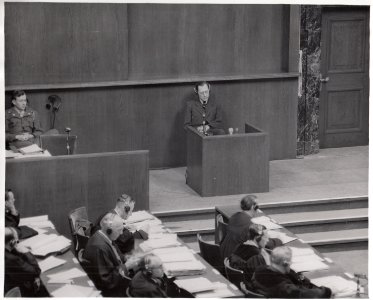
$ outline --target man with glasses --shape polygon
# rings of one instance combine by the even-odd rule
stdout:
[[[204,81],[196,83],[194,90],[197,95],[198,95],[198,99],[194,99],[187,102],[186,114],[185,115],[184,127],[186,130],[187,126],[194,126],[201,133],[208,135],[221,135],[226,133],[224,131],[221,127],[222,120],[222,116],[221,107],[216,103],[212,97],[210,97],[211,88],[209,83]]]

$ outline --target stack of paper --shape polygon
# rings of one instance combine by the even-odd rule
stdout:
[[[64,282],[79,277],[86,276],[86,273],[79,269],[75,267],[74,268],[64,271],[57,273],[52,274],[47,276],[49,279],[48,283],[53,283]]]
[[[164,272],[169,276],[173,277],[180,276],[184,276],[199,275],[204,273],[206,269],[206,268],[200,261],[196,260],[194,261],[182,262],[178,262],[164,263],[163,266]]]
[[[179,279],[174,281],[177,286],[191,293],[196,293],[206,291],[213,290],[215,287],[213,283],[207,279],[203,277],[196,277],[198,278],[183,279]]]
[[[65,285],[60,288],[56,290],[51,293],[53,297],[75,297],[79,298],[90,297],[98,297],[101,293],[94,288],[92,287],[88,287],[76,285]]]
[[[39,266],[41,270],[41,272],[45,272],[49,270],[64,264],[66,263],[66,261],[62,259],[54,257],[55,256],[51,256],[39,262]]]
[[[268,229],[266,230],[271,230],[276,229],[283,228],[282,226],[274,222],[273,220],[266,216],[262,216],[260,217],[256,217],[251,219],[251,220],[253,223],[262,225],[266,227]]]
[[[149,232],[151,227],[158,226],[162,225],[162,222],[158,219],[150,219],[152,220],[147,220],[135,223],[130,224],[130,225],[134,226],[136,230],[143,230],[148,233]]]
[[[223,298],[232,297],[236,295],[228,288],[227,284],[220,282],[214,282],[213,284],[214,288],[212,291],[206,292],[201,292],[196,294],[196,297],[199,298]]]
[[[155,218],[155,217],[146,211],[135,211],[137,212],[133,212],[131,216],[125,221],[130,224],[140,222],[147,220],[150,220]]]
[[[177,240],[177,234],[170,233],[164,232],[166,233],[161,232],[159,233],[149,233],[148,238],[150,239],[148,240],[155,239],[172,239]]]
[[[43,152],[39,152],[27,154],[24,154],[19,156],[13,157],[16,159],[30,158],[41,157],[50,157],[52,156],[48,150],[44,150]]]
[[[158,254],[158,256],[162,261],[163,263],[174,262],[182,262],[195,261],[196,259],[194,255],[190,252],[183,252],[179,253],[172,253]]]
[[[178,246],[182,244],[174,238],[168,238],[164,237],[166,238],[153,239],[142,242],[139,246],[142,251],[144,252],[148,252],[154,249],[167,247],[174,246]]]
[[[181,246],[179,247],[168,247],[156,249],[153,249],[151,252],[156,255],[158,256],[159,255],[173,253],[189,253],[191,252],[189,248],[185,246]]]
[[[314,285],[318,286],[322,286],[329,287],[332,291],[334,295],[335,298],[340,297],[345,297],[354,295],[356,292],[357,283],[351,280],[346,280],[345,278],[338,276],[327,276],[325,277],[318,278],[314,279],[311,279],[311,281]]]
[[[19,226],[25,225],[34,228],[36,231],[36,228],[50,228],[54,229],[54,226],[52,222],[48,220],[48,215],[44,215],[40,216],[25,218],[21,218],[20,221]]]
[[[278,231],[272,230],[268,230],[268,236],[271,238],[276,238],[280,239],[283,244],[286,244],[292,241],[297,239],[297,237],[287,235],[286,233]]]
[[[312,248],[304,248],[290,247],[290,248],[292,252],[292,262],[291,267],[294,271],[299,272],[303,272],[319,270],[327,269],[330,267],[326,264],[322,262],[324,259],[316,254]]]
[[[49,254],[61,251],[71,246],[71,241],[63,236],[59,236],[55,234],[40,234],[23,241],[20,244],[31,249],[31,251],[34,255],[41,256],[45,256]]]
[[[6,158],[15,158],[21,156],[22,156],[22,154],[18,152],[14,152],[10,150],[6,150]]]
[[[34,144],[32,144],[32,145],[21,148],[18,150],[23,154],[30,154],[39,153],[43,151],[38,145]]]

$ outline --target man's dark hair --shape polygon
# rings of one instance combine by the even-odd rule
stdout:
[[[9,193],[13,191],[11,189],[7,189],[6,191],[5,189],[5,201],[9,200]]]
[[[257,205],[256,201],[257,197],[254,195],[247,195],[241,199],[240,206],[242,210],[249,210],[251,209],[253,205]]]
[[[26,94],[23,90],[14,90],[12,93],[11,101],[12,100],[14,100],[18,97],[22,96]]]
[[[198,87],[202,86],[207,85],[209,90],[210,90],[210,84],[206,81],[200,81],[202,82],[197,82],[195,85],[195,90],[198,94]]]

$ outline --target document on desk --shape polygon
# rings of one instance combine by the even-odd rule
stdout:
[[[18,152],[14,152],[10,150],[6,150],[6,158],[15,158],[21,156],[22,156],[22,154]]]
[[[292,251],[292,255],[293,257],[298,256],[314,255],[315,253],[315,252],[312,248],[308,247],[290,247],[291,251]]]
[[[165,232],[163,233],[149,233],[149,237],[148,235],[149,240],[156,239],[172,239],[177,240],[177,234]]]
[[[283,244],[286,244],[292,241],[297,239],[297,237],[293,236],[291,236],[283,232],[278,231],[274,230],[268,230],[267,232],[269,237],[272,238],[276,238],[280,239]]]
[[[57,253],[63,251],[71,246],[71,241],[63,236],[59,236],[52,242],[54,243],[45,244],[35,249],[32,249],[32,253],[37,256],[45,256],[52,253]]]
[[[167,237],[160,239],[154,239],[145,241],[139,245],[140,249],[145,252],[148,252],[154,249],[167,247],[174,246],[178,246],[182,244],[174,238],[165,238]]]
[[[57,273],[52,274],[46,276],[48,277],[50,281],[64,281],[73,279],[79,277],[86,276],[86,273],[76,267],[71,269]]]
[[[236,296],[235,295],[228,287],[227,284],[220,282],[213,282],[214,290],[206,292],[201,292],[196,294],[196,297],[199,298],[224,298]]]
[[[293,263],[290,266],[292,270],[293,270],[296,272],[306,272],[318,270],[322,270],[329,269],[329,266],[321,261],[317,259],[312,259],[301,262]]]
[[[21,218],[20,221],[19,225],[29,225],[35,222],[47,221],[49,220],[48,215],[41,215],[39,216],[29,217],[25,218]]]
[[[45,272],[49,270],[57,267],[62,265],[66,263],[66,261],[62,259],[54,257],[55,256],[51,256],[43,260],[38,263],[41,270],[41,272]]]
[[[22,241],[20,244],[31,249],[32,250],[36,249],[44,245],[47,245],[53,243],[53,241],[57,239],[59,235],[55,234],[40,234]]]
[[[97,297],[100,293],[92,287],[88,287],[76,285],[65,285],[51,293],[53,297],[74,297],[78,298],[93,297]]]
[[[261,217],[256,217],[251,219],[251,220],[253,223],[262,225],[266,227],[268,231],[269,230],[283,228],[282,226],[274,222],[273,220],[266,216],[259,216]]]
[[[139,222],[147,220],[154,219],[155,217],[146,211],[135,211],[137,212],[133,212],[131,216],[125,221],[130,224]]]
[[[158,256],[159,255],[165,254],[182,253],[189,253],[191,252],[189,248],[185,246],[181,246],[179,247],[170,247],[155,249],[151,250],[152,253]]]
[[[182,262],[178,262],[164,263],[163,266],[164,272],[169,276],[184,276],[199,275],[204,273],[206,269],[206,268],[200,261],[196,260],[194,261]]]
[[[213,290],[215,287],[211,281],[206,278],[202,277],[196,277],[198,278],[182,279],[178,279],[173,282],[179,287],[191,293],[196,293],[200,292]]]
[[[176,253],[172,253],[158,254],[157,256],[161,259],[163,263],[174,262],[182,262],[195,261],[196,259],[194,255],[190,252],[180,252]]]
[[[329,276],[312,279],[311,280],[312,283],[317,286],[322,286],[329,287],[332,291],[335,296],[335,298],[338,297],[345,297],[353,295],[356,293],[356,284],[357,283],[352,280],[348,280],[340,276],[332,275],[334,276]]]

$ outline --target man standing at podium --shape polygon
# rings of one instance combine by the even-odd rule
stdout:
[[[187,102],[187,106],[186,110],[184,126],[185,130],[189,126],[197,127],[196,128],[199,132],[208,135],[220,135],[225,134],[224,130],[221,127],[222,118],[221,107],[215,102],[213,98],[210,98],[210,94],[211,88],[209,83],[204,81],[196,83],[194,90],[197,95],[198,95],[198,99],[194,99]]]

